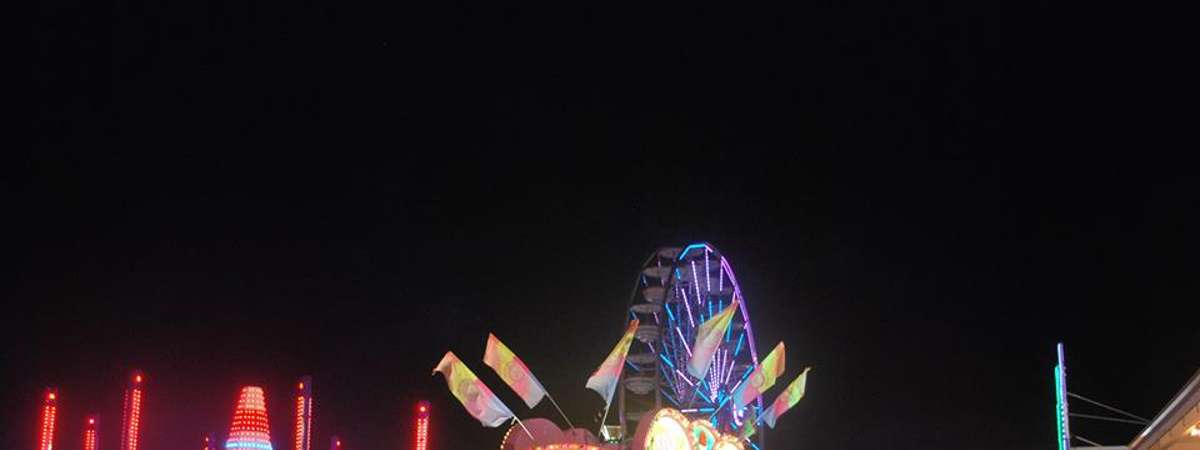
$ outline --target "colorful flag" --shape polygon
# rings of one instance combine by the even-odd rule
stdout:
[[[630,322],[626,332],[599,368],[587,380],[586,387],[595,391],[604,398],[607,407],[610,403],[616,388],[630,347],[639,323],[637,318]]]
[[[507,407],[455,354],[448,352],[434,369],[434,373],[440,372],[444,375],[451,393],[460,401],[470,414],[481,422],[485,427],[497,427],[515,415]]]
[[[757,431],[756,425],[758,417],[756,406],[750,406],[745,417],[742,418],[743,422],[743,426],[738,435],[743,439],[747,439]]]
[[[749,403],[773,386],[777,378],[785,371],[785,345],[781,341],[760,363],[752,372],[750,376],[739,385],[732,395],[735,408],[739,408]]]
[[[484,363],[490,367],[522,398],[529,408],[536,406],[546,395],[545,389],[524,363],[511,350],[492,334],[489,333],[485,354],[483,358]]]
[[[736,300],[718,314],[703,323],[697,328],[695,340],[692,349],[692,355],[688,365],[688,373],[697,378],[703,378],[706,374],[714,354],[718,350],[726,332],[735,314],[738,302]]]
[[[770,407],[765,410],[763,414],[763,420],[767,423],[769,427],[773,428],[777,419],[802,399],[805,394],[807,374],[811,368],[806,368],[775,400]]]

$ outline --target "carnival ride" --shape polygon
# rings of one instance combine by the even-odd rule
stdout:
[[[590,431],[574,427],[525,363],[490,333],[483,360],[532,409],[544,398],[549,398],[570,428],[564,430],[545,418],[519,419],[453,351],[447,351],[432,372],[443,374],[451,393],[485,428],[511,424],[501,443],[501,450],[540,450],[563,449],[606,450],[723,450],[765,449],[762,423],[773,428],[778,418],[803,398],[809,369],[805,368],[765,409],[762,397],[786,371],[784,342],[780,342],[760,362],[746,301],[730,263],[716,247],[704,242],[683,246],[656,249],[641,266],[633,287],[621,338],[584,385],[597,393],[605,403],[600,415],[599,439]],[[618,424],[609,425],[612,415]]]
[[[647,258],[636,277],[628,308],[628,320],[638,319],[637,341],[627,356],[627,370],[622,375],[622,387],[616,405],[620,426],[603,428],[606,439],[619,440],[637,427],[631,425],[664,406],[675,408],[691,419],[707,419],[717,431],[731,432],[742,426],[749,408],[734,408],[730,396],[758,364],[758,356],[746,299],[742,292],[731,264],[715,246],[703,242],[681,247],[659,248]],[[694,377],[686,370],[692,351],[689,346],[694,342],[698,326],[734,301],[739,301],[738,311],[714,356],[704,377]],[[750,407],[762,408],[762,399],[758,398]]]

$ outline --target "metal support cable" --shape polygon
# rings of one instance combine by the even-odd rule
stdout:
[[[1147,424],[1151,421],[1147,419],[1122,410],[1104,404],[1099,402],[1068,391],[1067,394],[1072,397],[1095,405],[1136,419],[1141,420],[1143,424]]]
[[[1110,417],[1086,414],[1074,413],[1069,413],[1069,416],[1082,418],[1108,421],[1126,423],[1142,425],[1146,425],[1145,422],[1127,419],[1115,418]]]
[[[1098,447],[1103,447],[1103,445],[1091,440],[1081,436],[1077,435],[1073,435],[1073,437],[1088,444]]]

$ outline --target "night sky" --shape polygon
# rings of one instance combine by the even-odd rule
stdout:
[[[707,240],[729,257],[744,291],[761,353],[782,339],[788,345],[787,381],[811,365],[808,395],[768,436],[772,449],[1050,448],[1054,443],[1052,372],[1055,342],[1066,341],[1071,391],[1152,417],[1200,365],[1200,333],[1196,318],[1200,176],[1171,151],[1185,148],[1168,133],[1177,124],[1152,103],[1168,90],[1130,68],[1153,58],[1086,23],[1066,26],[1042,3],[964,6],[954,2],[818,2],[787,10],[730,10],[684,5],[597,9],[550,9],[299,2],[98,2],[54,0],[39,3],[34,18],[32,145],[4,168],[7,275],[3,287],[4,449],[34,448],[40,388],[55,385],[62,395],[58,450],[79,450],[83,414],[101,413],[103,450],[118,448],[122,380],[133,366],[148,374],[144,450],[198,449],[203,432],[226,432],[239,385],[265,386],[276,449],[289,446],[290,384],[303,373],[315,376],[317,449],[337,432],[351,450],[408,449],[414,401],[432,401],[434,449],[495,449],[504,430],[480,428],[430,372],[446,349],[456,351],[521,417],[557,417],[548,403],[529,411],[480,360],[488,332],[494,332],[527,362],[576,423],[591,428],[603,402],[583,384],[619,337],[634,276],[650,251]],[[1139,427],[1076,420],[1077,433],[1107,444],[1128,443]]]

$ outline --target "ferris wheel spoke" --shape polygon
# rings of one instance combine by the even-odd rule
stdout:
[[[695,323],[690,306],[690,302],[688,301],[686,291],[681,290],[683,297],[683,303],[687,312],[689,322],[692,327],[695,327]]]

